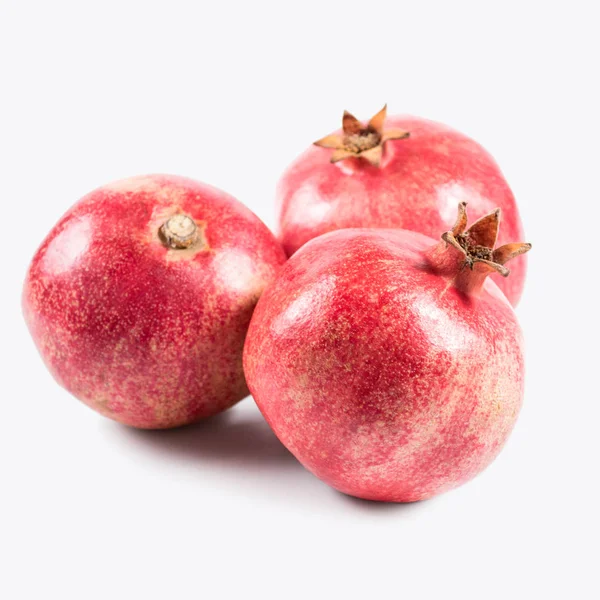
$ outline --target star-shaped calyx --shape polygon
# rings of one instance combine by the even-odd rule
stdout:
[[[510,270],[503,265],[510,260],[531,250],[531,243],[509,243],[494,249],[497,239],[501,212],[499,208],[478,220],[467,229],[467,221],[466,202],[461,202],[458,207],[458,217],[452,230],[442,234],[442,240],[452,246],[462,254],[462,267],[469,267],[472,271],[478,262],[487,268],[483,270],[495,271],[505,277],[510,274]]]
[[[367,160],[371,165],[380,166],[383,153],[383,146],[388,141],[408,138],[410,133],[406,131],[397,129],[384,130],[384,122],[386,118],[387,110],[387,104],[377,114],[372,117],[366,126],[348,112],[344,111],[342,122],[343,134],[331,134],[313,143],[321,147],[334,149],[330,159],[332,163],[353,157],[358,157]]]

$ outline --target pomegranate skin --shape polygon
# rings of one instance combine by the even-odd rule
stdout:
[[[58,382],[81,401],[105,416],[125,424],[141,428],[166,428],[186,424],[222,411],[248,394],[242,368],[242,350],[249,322],[259,295],[285,261],[284,252],[267,227],[249,210],[228,194],[190,179],[166,175],[150,175],[118,181],[91,192],[72,207],[55,226],[35,254],[27,274],[22,297],[25,320],[43,360]],[[194,246],[184,249],[167,247],[158,230],[171,216],[183,213],[195,221],[201,234]]]
[[[368,500],[410,502],[428,498],[464,483],[483,470],[499,453],[515,423],[523,397],[523,361],[521,332],[511,305],[492,280],[487,279],[477,295],[468,295],[455,288],[450,280],[425,268],[425,252],[437,242],[413,231],[349,229],[326,234],[309,242],[291,258],[260,299],[251,322],[244,350],[244,366],[248,384],[257,404],[277,436],[308,470],[339,491]]]
[[[499,206],[503,210],[503,219],[499,243],[525,238],[514,196],[495,161],[483,147],[468,137],[442,124],[412,116],[395,116],[385,120],[385,129],[398,129],[410,132],[409,139],[386,142],[381,167],[375,167],[363,159],[351,158],[332,164],[330,149],[313,146],[292,163],[279,182],[277,190],[278,236],[289,257],[312,238],[333,230],[359,227],[408,229],[436,238],[452,224],[458,201],[467,201],[472,218],[478,219]],[[522,256],[511,263],[511,278],[492,276],[514,307],[517,303],[523,290],[526,271],[526,257]]]

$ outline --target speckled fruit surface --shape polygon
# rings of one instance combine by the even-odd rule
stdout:
[[[257,304],[244,350],[244,365],[248,384],[257,404],[278,437],[308,470],[341,492],[371,500],[406,502],[428,498],[462,484],[484,469],[498,455],[517,418],[523,394],[523,362],[521,333],[511,305],[488,275],[492,272],[508,273],[502,263],[528,250],[529,244],[511,244],[493,252],[499,263],[492,269],[490,260],[465,257],[454,243],[467,239],[479,253],[484,245],[493,248],[494,233],[483,235],[476,228],[438,243],[418,233],[401,230],[349,229],[326,234],[309,242],[291,258]],[[495,212],[487,217],[486,226],[498,216]]]
[[[442,124],[411,116],[388,117],[380,127],[382,135],[397,130],[409,132],[410,137],[403,139],[392,138],[385,142],[378,167],[363,157],[357,158],[348,153],[346,158],[332,164],[330,160],[340,156],[334,145],[326,142],[338,133],[323,139],[325,147],[313,146],[292,163],[279,182],[277,196],[279,237],[289,256],[313,237],[338,229],[362,227],[409,229],[436,238],[453,224],[457,202],[464,201],[468,203],[471,218],[478,219],[499,206],[503,212],[503,223],[499,239],[500,243],[523,239],[523,232],[515,199],[497,164],[487,151],[470,138]],[[519,257],[511,264],[512,276],[506,279],[496,275],[492,276],[512,304],[516,305],[523,289],[526,267],[526,257]],[[359,140],[374,133],[364,128],[353,137]]]
[[[192,180],[174,176],[154,175],[122,180],[97,189],[77,202],[51,231],[34,256],[24,283],[23,306],[26,322],[45,363],[58,382],[80,400],[107,417],[139,428],[165,428],[186,424],[224,410],[248,394],[242,368],[242,350],[248,324],[259,296],[285,261],[285,254],[269,230],[253,213],[228,194]],[[169,222],[171,230],[160,229]]]

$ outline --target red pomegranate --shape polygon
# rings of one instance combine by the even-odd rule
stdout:
[[[488,274],[509,275],[504,263],[530,249],[530,244],[507,244],[493,250],[498,230],[499,210],[481,219],[466,231],[465,204],[461,204],[457,224],[437,242],[416,232],[401,230],[349,229],[326,234],[309,242],[290,259],[259,302],[250,325],[244,352],[244,366],[248,384],[256,402],[278,437],[307,469],[338,490],[361,498],[383,501],[408,502],[428,498],[462,484],[484,469],[499,453],[517,418],[523,394],[523,363],[521,334],[513,309]]]
[[[167,428],[189,423],[226,409],[248,394],[242,368],[242,351],[249,321],[259,296],[285,260],[283,250],[264,224],[249,210],[224,192],[182,177],[155,175],[128,179],[99,188],[83,198],[68,211],[50,233],[34,256],[24,284],[23,305],[27,324],[44,361],[58,382],[83,402],[104,415],[128,425],[143,428]]]
[[[319,140],[290,166],[278,185],[278,218],[279,236],[288,255],[292,254],[310,239],[333,230],[358,227],[399,228],[417,231],[434,238],[453,224],[457,202],[467,200],[472,218],[480,218],[497,207],[502,208],[504,221],[499,243],[523,238],[522,226],[513,194],[493,158],[476,142],[444,125],[415,117],[393,117],[387,120],[385,106],[365,127],[347,111],[343,118],[343,130]],[[525,258],[519,258],[512,266],[512,277],[506,280],[494,273],[493,278],[513,305],[517,303],[523,288],[526,266]]]

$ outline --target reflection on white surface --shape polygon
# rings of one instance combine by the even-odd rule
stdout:
[[[435,303],[435,299],[422,295],[414,300],[415,313],[419,316],[421,330],[427,335],[431,344],[452,351],[464,348],[475,342],[475,336],[468,328],[460,324],[458,320],[452,318],[452,315],[438,307]]]
[[[286,309],[273,321],[272,326],[273,331],[277,334],[283,333],[289,325],[310,319],[315,313],[315,309],[318,305],[323,303],[330,294],[332,294],[335,288],[335,276],[331,275],[319,280],[316,283],[290,303]]]
[[[84,217],[74,221],[70,222],[61,233],[56,236],[50,243],[44,256],[43,261],[43,269],[49,274],[57,275],[67,271],[73,267],[78,260],[85,252],[89,244],[91,237],[91,224],[88,218]]]

